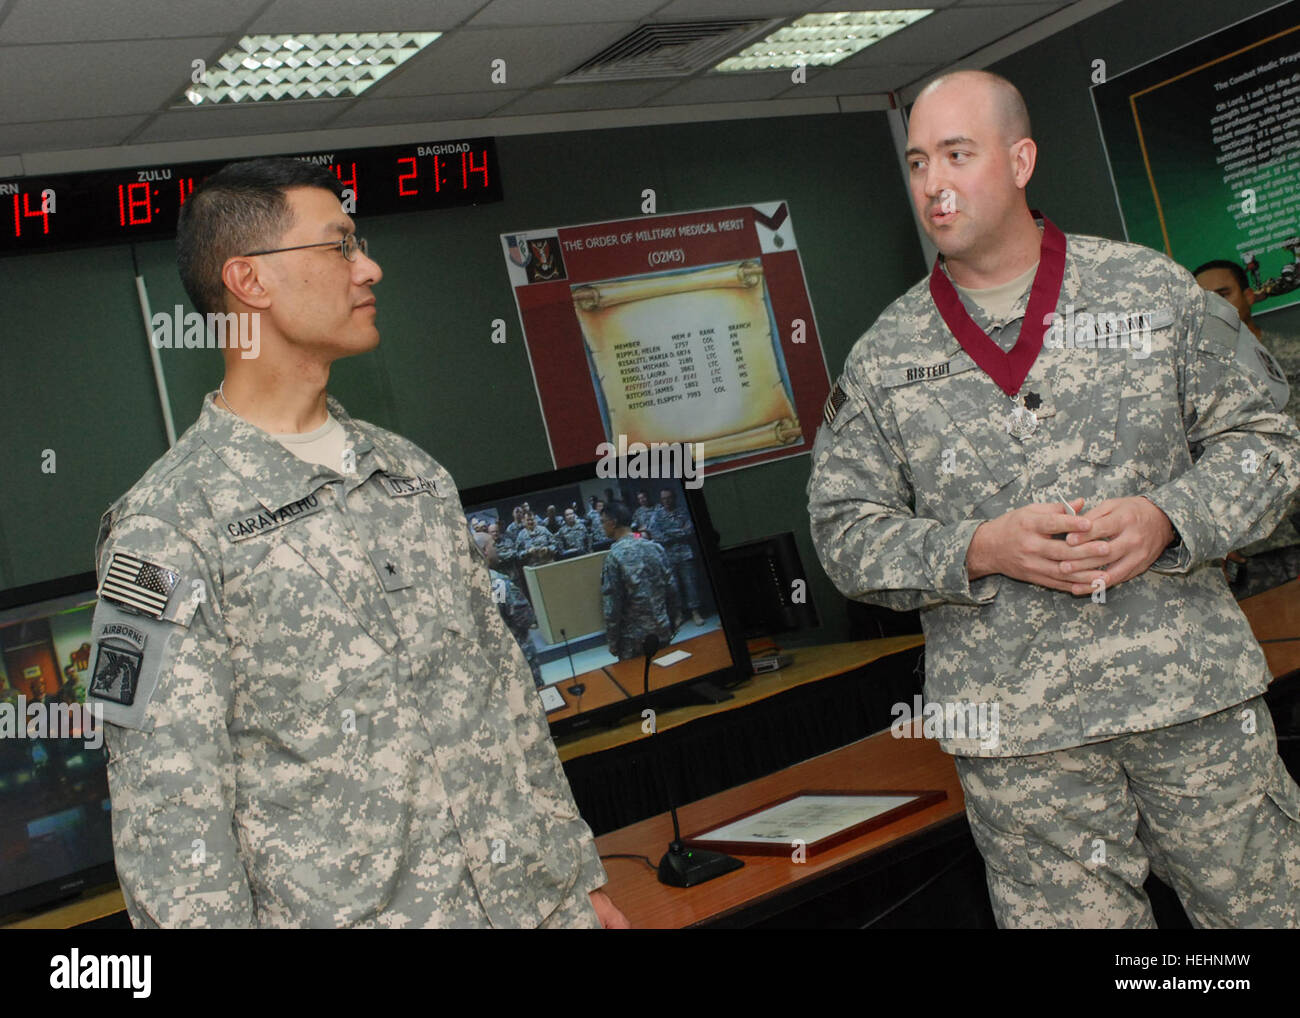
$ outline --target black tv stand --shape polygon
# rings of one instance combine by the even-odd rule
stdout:
[[[734,694],[722,688],[710,681],[701,681],[688,685],[687,690],[699,698],[699,702],[714,704],[721,703],[734,698]]]

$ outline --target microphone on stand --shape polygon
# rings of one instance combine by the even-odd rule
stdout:
[[[643,685],[643,693],[648,696],[649,690],[649,674],[652,658],[660,648],[660,640],[657,634],[651,633],[644,638],[643,643],[644,666]]]
[[[564,642],[565,651],[570,665],[571,673],[571,678],[576,679],[576,669],[574,665],[573,658],[565,628],[561,628],[560,633]],[[576,697],[581,697],[585,690],[585,684],[575,681],[567,690]]]
[[[677,887],[690,887],[707,881],[743,866],[743,861],[725,854],[708,850],[687,848],[681,842],[679,821],[671,786],[666,777],[663,762],[658,754],[653,754],[660,773],[660,778],[668,798],[673,826],[673,840],[659,863],[658,878],[661,883]],[[643,640],[644,668],[643,693],[649,695],[649,674],[652,658],[660,648],[660,638],[652,633]],[[651,728],[651,737],[657,736],[657,722]]]

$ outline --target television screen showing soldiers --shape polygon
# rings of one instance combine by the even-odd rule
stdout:
[[[589,481],[466,507],[466,521],[484,553],[484,566],[492,570],[494,595],[507,626],[523,650],[538,686],[558,684],[617,662],[643,657],[645,637],[653,632],[659,639],[657,657],[679,648],[693,654],[691,641],[708,636],[724,642],[716,601],[703,564],[703,552],[680,480],[616,480],[593,478]]]

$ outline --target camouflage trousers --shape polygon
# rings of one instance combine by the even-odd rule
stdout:
[[[698,613],[701,607],[697,566],[694,558],[671,560],[671,566],[674,580],[679,590],[681,602],[684,611],[690,613]]]
[[[1300,790],[1280,760],[1272,718],[1262,696],[1236,706],[1194,721],[1061,751],[1008,758],[955,757],[973,837],[984,859],[989,892],[998,925],[1003,928],[1151,928],[1156,924],[1143,885],[1149,869],[1176,891],[1191,922],[1198,927],[1300,927]]]

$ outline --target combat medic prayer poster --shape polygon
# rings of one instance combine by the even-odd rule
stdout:
[[[1221,258],[1248,267],[1252,288],[1266,290],[1267,304],[1253,308],[1255,315],[1296,303],[1300,292],[1291,293],[1290,277],[1300,249],[1300,3],[1292,2],[1240,22],[1092,87],[1092,93],[1127,239],[1165,252],[1188,269]]]
[[[700,443],[706,471],[724,471],[810,451],[830,384],[786,202],[762,204],[506,234],[501,239],[556,469],[594,461],[601,443]]]

